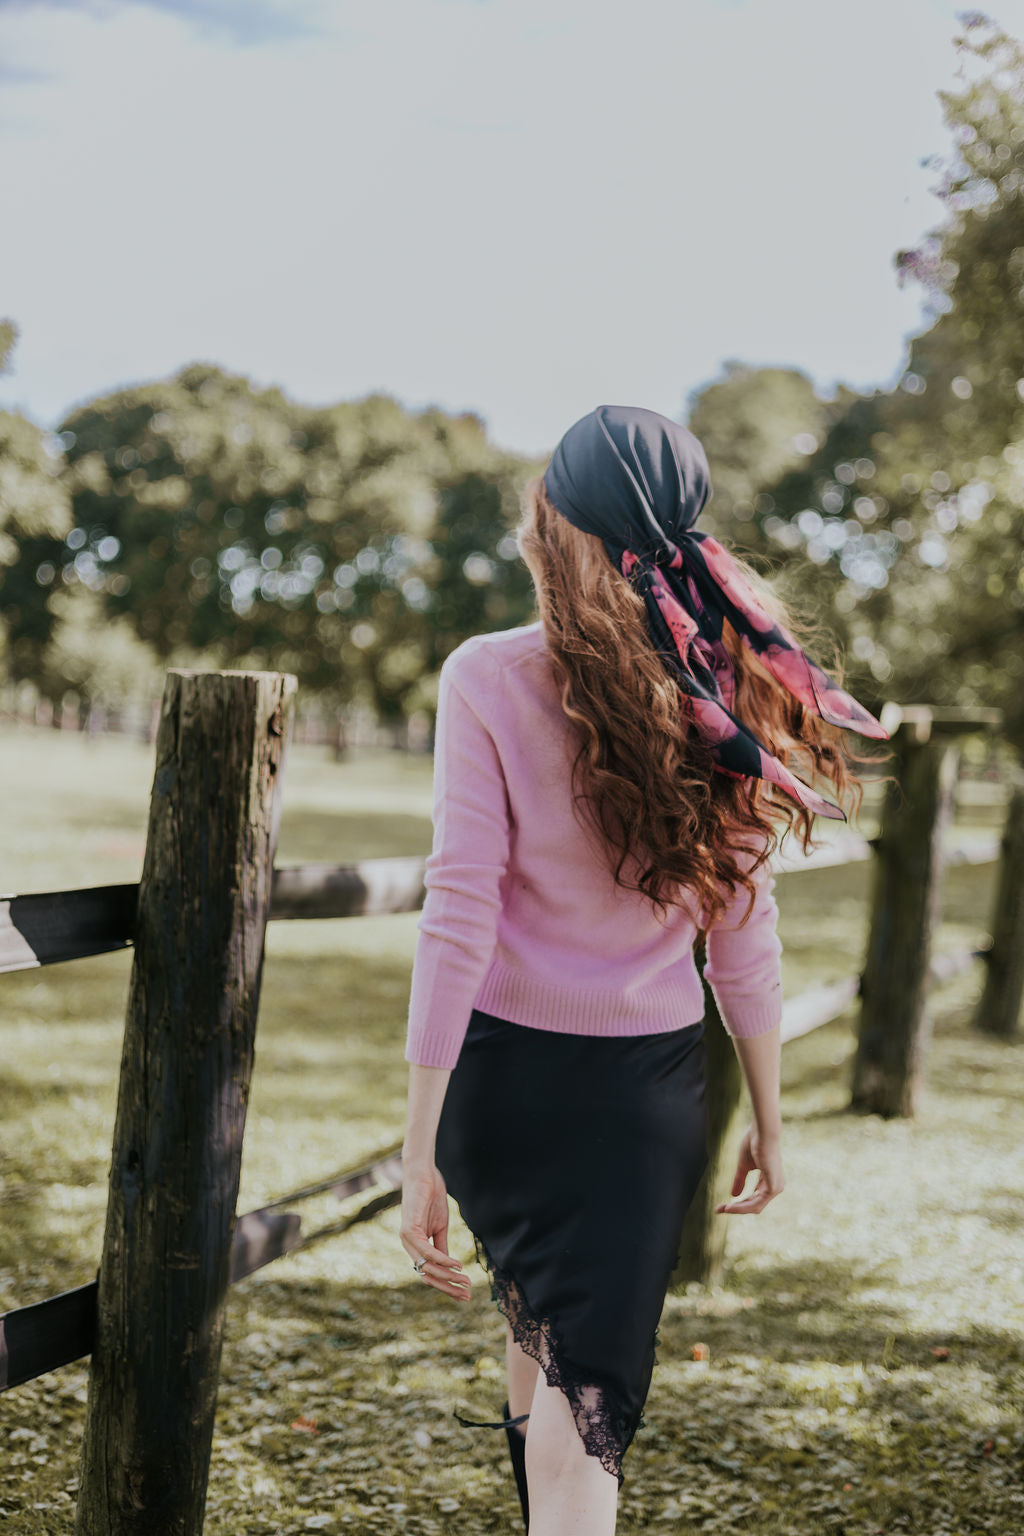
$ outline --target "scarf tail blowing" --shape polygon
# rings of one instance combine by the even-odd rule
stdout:
[[[602,406],[570,427],[559,443],[543,479],[549,500],[574,525],[601,537],[616,568],[644,598],[651,639],[684,695],[687,717],[710,748],[716,767],[732,776],[765,779],[811,812],[845,821],[844,811],[794,775],[734,713],[736,675],[722,634],[725,619],[780,685],[826,722],[880,740],[888,734],[874,716],[838,686],[769,614],[731,556],[716,539],[692,528],[711,491],[704,448],[687,428],[642,408]]]

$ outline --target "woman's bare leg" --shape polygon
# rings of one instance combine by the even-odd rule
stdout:
[[[514,1417],[530,1412],[539,1366],[537,1361],[525,1353],[515,1341],[509,1324],[506,1318],[506,1352],[508,1387],[509,1416]],[[515,1427],[525,1437],[529,1425],[528,1421]]]
[[[526,1466],[530,1508],[530,1536],[564,1536],[585,1532],[587,1536],[614,1536],[617,1508],[618,1478],[604,1467],[599,1458],[586,1452],[568,1401],[562,1390],[551,1386],[539,1370],[531,1406],[526,1445]]]

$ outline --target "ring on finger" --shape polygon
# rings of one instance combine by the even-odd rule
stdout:
[[[417,1262],[413,1262],[413,1267],[416,1272],[422,1275],[425,1266],[428,1261],[427,1257],[423,1257]]]

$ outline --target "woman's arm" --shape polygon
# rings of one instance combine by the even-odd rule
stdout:
[[[751,1101],[753,1121],[742,1138],[731,1192],[734,1200],[717,1206],[717,1211],[732,1214],[756,1214],[784,1188],[781,1149],[780,1073],[781,1051],[781,946],[777,931],[778,910],[774,897],[774,879],[764,865],[755,875],[756,895],[750,914],[746,917],[746,897],[740,888],[724,917],[708,930],[704,976],[713,989],[724,1024],[732,1038]],[[751,1195],[741,1198],[749,1173],[757,1169],[760,1177]]]
[[[451,1069],[409,1063],[407,1110],[407,1121],[402,1153],[403,1168],[407,1170],[434,1166],[436,1134]]]
[[[424,874],[425,893],[411,980],[406,1052],[409,1069],[403,1165],[401,1240],[424,1280],[455,1299],[467,1299],[470,1283],[448,1251],[448,1197],[444,1180],[435,1163],[437,1131],[450,1076],[458,1060],[480,984],[493,955],[502,900],[501,883],[509,858],[510,823],[508,797],[501,762],[488,725],[501,701],[500,676],[487,646],[464,644],[446,659],[440,674],[434,762],[434,841]],[[464,693],[455,676],[470,690]]]
[[[775,881],[769,868],[762,865],[753,875],[756,895],[748,913],[748,894],[742,886],[737,887],[725,911],[707,928],[704,978],[714,994],[725,1028],[734,1037],[752,1038],[779,1025],[782,1008],[781,969],[782,946],[778,936],[778,909],[774,894]]]
[[[780,1076],[781,1039],[779,1025],[768,1030],[751,1037],[733,1036],[733,1042],[752,1102],[753,1121],[741,1140],[731,1192],[733,1199],[716,1206],[716,1213],[737,1214],[757,1214],[785,1188],[781,1151]],[[760,1176],[751,1194],[742,1198],[748,1175],[756,1170]]]
[[[458,1259],[449,1254],[447,1241],[449,1214],[447,1190],[435,1162],[436,1133],[451,1069],[410,1063],[406,1131],[402,1152],[402,1198],[400,1240],[413,1261],[421,1264],[420,1273],[423,1280],[454,1299],[468,1300],[470,1283]]]
[[[500,674],[488,647],[465,642],[447,657],[440,674],[434,760],[433,846],[424,870],[425,897],[417,924],[418,934],[411,979],[405,1056],[411,1064],[450,1070],[456,1065],[479,989],[493,956],[502,904],[502,884],[510,858],[511,815],[503,768],[489,725],[502,699]]]
[[[754,1122],[762,1137],[778,1137],[781,1133],[780,1090],[781,1039],[779,1026],[752,1037],[733,1036],[733,1042],[750,1096]]]

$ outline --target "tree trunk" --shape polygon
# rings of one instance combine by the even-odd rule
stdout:
[[[333,758],[335,762],[347,761],[349,753],[349,742],[347,724],[344,714],[338,713],[333,743]]]
[[[953,735],[934,731],[928,723],[902,725],[893,737],[894,758],[875,853],[873,902],[866,963],[862,981],[862,1005],[854,1067],[851,1107],[858,1112],[911,1118],[915,1112],[927,1042],[925,1003],[932,933],[937,919],[943,836],[951,819],[960,749]]]
[[[202,1529],[217,1390],[224,1313],[279,807],[278,793],[294,678],[272,673],[171,673],[167,676],[156,746],[156,760],[125,1031],[75,1531],[78,1536],[196,1536]]]
[[[1024,987],[1024,782],[1017,781],[1011,797],[1005,824],[995,906],[991,927],[992,945],[986,956],[986,978],[983,993],[974,1018],[975,1028],[1007,1040],[1018,1033]]]

